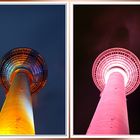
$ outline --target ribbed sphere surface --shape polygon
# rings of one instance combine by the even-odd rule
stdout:
[[[127,95],[131,93],[139,86],[140,80],[140,62],[138,58],[137,58],[135,54],[134,54],[130,51],[123,48],[113,48],[106,50],[99,55],[96,59],[93,64],[92,71],[92,77],[95,84],[98,88],[102,92],[105,86],[105,78],[108,72],[113,69],[120,69],[126,73],[127,77],[127,83],[125,87],[126,96]]]
[[[44,60],[37,51],[34,50],[30,48],[15,48],[11,50],[6,54],[5,54],[1,60],[0,67],[0,75],[1,83],[7,92],[10,86],[10,80],[12,73],[14,73],[16,70],[25,69],[25,70],[30,72],[33,78],[31,83],[30,84],[30,89],[32,94],[35,93],[36,93],[45,85],[47,81],[47,77],[48,73],[47,66]]]

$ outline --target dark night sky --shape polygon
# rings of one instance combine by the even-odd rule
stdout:
[[[36,131],[37,134],[65,134],[65,5],[41,5],[39,6],[35,5],[7,6],[1,5],[0,8],[0,56],[2,56],[8,51],[16,47],[29,47],[34,49],[40,53],[44,58],[48,66],[48,82],[46,86],[36,95],[35,94],[33,98],[34,110],[34,115]],[[0,92],[0,105],[1,107],[5,98],[5,95],[1,87]]]
[[[116,47],[122,47],[130,50],[137,55],[140,60],[140,6],[125,6],[127,5],[122,6],[118,5],[114,6],[110,5],[111,6],[103,5],[75,5],[74,8],[74,134],[85,134],[89,125],[91,120],[100,98],[99,96],[100,92],[96,87],[93,82],[91,72],[93,63],[96,57],[103,51],[109,48]],[[140,87],[138,87],[136,91],[132,94],[127,97],[128,112],[130,131],[131,134],[140,134]]]

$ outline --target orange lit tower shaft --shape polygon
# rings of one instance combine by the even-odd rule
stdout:
[[[1,62],[0,72],[1,76],[1,82],[3,86],[6,91],[6,98],[0,114],[0,134],[3,135],[18,135],[16,134],[23,135],[23,134],[30,135],[34,135],[35,133],[32,104],[31,98],[31,94],[36,93],[45,85],[47,76],[47,68],[45,63],[43,59],[36,51],[29,48],[17,48],[8,52],[3,58]]]
[[[0,127],[0,134],[34,134],[35,132],[34,128],[33,113],[31,100],[30,93],[29,80],[26,74],[21,72],[17,73],[13,81],[7,94],[6,99],[1,112],[0,117],[0,122],[1,120]]]

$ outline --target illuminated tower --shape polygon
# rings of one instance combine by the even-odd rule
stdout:
[[[34,135],[35,133],[34,122],[32,104],[31,98],[31,94],[35,94],[36,93],[45,85],[47,76],[47,68],[43,58],[41,57],[39,53],[32,49],[28,48],[15,48],[7,53],[2,59],[1,61],[0,72],[1,83],[5,90],[6,94],[6,98],[4,104],[0,113],[0,135],[24,135],[22,134],[30,135]]]
[[[140,63],[137,57],[131,52],[130,51],[123,48],[111,48],[101,53],[96,59],[93,65],[92,70],[92,77],[95,84],[101,92],[101,98],[96,109],[96,110],[89,127],[87,131],[87,135],[106,134],[129,134],[129,130],[128,117],[127,110],[126,95],[130,94],[131,93],[139,86],[140,80]]]

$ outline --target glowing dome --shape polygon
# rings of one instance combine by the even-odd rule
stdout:
[[[114,72],[119,72],[123,75],[125,84],[125,91],[127,95],[131,93],[139,86],[140,80],[140,62],[138,58],[131,52],[130,51],[123,48],[113,48],[106,50],[99,55],[96,59],[93,64],[92,71],[92,77],[95,84],[98,88],[102,92],[108,79],[110,74]]]
[[[35,93],[36,93],[44,86],[47,81],[47,78],[48,72],[46,64],[44,60],[37,51],[34,50],[30,48],[15,48],[11,50],[1,59],[0,70],[0,76],[1,82],[6,91],[8,91],[9,88],[12,80],[16,74],[17,72],[21,71],[27,74],[30,80],[30,89],[32,94]]]

